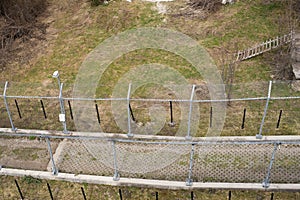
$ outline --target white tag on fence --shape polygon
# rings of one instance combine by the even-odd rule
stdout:
[[[65,122],[65,114],[59,114],[59,121],[61,122]]]

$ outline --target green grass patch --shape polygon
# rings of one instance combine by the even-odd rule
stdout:
[[[230,43],[233,50],[235,42],[239,48],[246,48],[257,43],[263,42],[265,40],[278,35],[279,34],[279,25],[277,19],[273,16],[278,16],[282,15],[284,10],[286,9],[285,4],[277,1],[270,3],[265,3],[265,4],[260,1],[240,1],[222,11],[224,12],[232,12],[236,14],[226,17],[217,21],[215,21],[213,25],[214,29],[218,30],[217,34],[215,33],[206,37],[202,43],[206,47],[210,48],[218,46],[224,46]]]
[[[113,35],[126,30],[134,28],[147,26],[151,27],[159,24],[161,20],[161,16],[151,9],[152,4],[139,2],[128,4],[128,2],[118,1],[114,1],[105,6],[99,6],[92,9],[87,6],[75,11],[78,13],[68,13],[72,10],[66,10],[67,13],[61,17],[56,19],[54,26],[58,33],[57,37],[50,52],[42,57],[33,65],[25,76],[21,74],[16,75],[15,79],[26,81],[41,81],[49,77],[55,70],[59,69],[61,72],[63,81],[67,83],[71,83],[75,80],[77,71],[83,61],[89,52],[95,48],[101,41]]]
[[[39,152],[39,149],[37,148],[23,148],[19,149],[13,149],[12,152],[16,159],[25,160],[29,160],[33,161],[38,159],[39,157],[37,153],[38,150]]]
[[[42,182],[42,180],[40,179],[35,178],[31,176],[25,176],[22,178],[22,182],[28,184],[41,184]]]
[[[141,50],[134,51],[124,55],[113,62],[107,69],[103,74],[99,82],[99,86],[97,91],[95,95],[103,97],[111,95],[114,86],[125,73],[139,66],[147,64],[156,63],[170,67],[178,72],[188,80],[192,83],[192,81],[197,80],[198,82],[202,80],[201,74],[194,68],[191,64],[181,57],[172,53],[162,50],[145,49]]]

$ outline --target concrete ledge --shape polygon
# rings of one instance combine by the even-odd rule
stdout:
[[[15,132],[8,128],[0,128],[0,137],[1,133],[6,134],[24,134],[38,136],[42,136],[63,137],[71,137],[78,138],[83,137],[88,138],[111,139],[146,140],[160,140],[179,141],[177,142],[183,141],[187,141],[186,137],[172,136],[168,136],[146,135],[134,135],[133,137],[129,137],[125,134],[108,133],[92,132],[70,132],[70,134],[65,134],[59,131],[36,130],[24,129],[19,129]],[[256,139],[255,134],[252,136],[231,136],[209,137],[192,137],[191,142],[211,141],[212,142],[216,141],[221,142],[234,142],[243,141],[247,142],[256,141],[267,141],[265,142],[272,141],[300,141],[300,136],[294,135],[270,136],[263,136],[262,139]]]
[[[99,176],[89,175],[80,175],[65,173],[60,173],[57,175],[52,175],[51,172],[41,171],[25,170],[17,169],[1,168],[0,175],[17,176],[21,177],[24,176],[31,176],[35,178],[53,180],[74,182],[81,183],[100,184],[104,185],[119,186],[129,186],[149,188],[168,189],[174,190],[178,190],[182,189],[184,190],[207,189],[234,190],[251,190],[274,191],[300,191],[300,184],[270,184],[270,188],[263,188],[261,183],[207,183],[195,182],[190,186],[186,186],[185,182],[174,181],[156,180],[143,179],[127,178],[122,178],[118,181],[114,181],[112,177]]]

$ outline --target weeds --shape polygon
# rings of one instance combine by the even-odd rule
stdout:
[[[22,178],[23,179],[21,180],[27,184],[41,184],[42,182],[42,180],[40,179],[35,178],[31,176],[25,176]]]

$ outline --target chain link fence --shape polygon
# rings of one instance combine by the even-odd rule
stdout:
[[[300,141],[267,141],[253,140],[248,142],[238,141],[214,142],[209,140],[202,142],[192,142],[194,138],[206,136],[254,136],[258,139],[266,135],[299,135],[300,102],[299,82],[279,82],[273,81],[231,85],[225,85],[224,99],[210,99],[208,85],[196,85],[184,88],[176,87],[171,90],[158,91],[155,87],[137,89],[131,93],[129,87],[127,96],[121,97],[102,96],[76,98],[72,98],[72,85],[61,86],[50,84],[38,85],[32,84],[6,83],[0,84],[0,90],[3,90],[0,105],[0,127],[12,129],[12,133],[0,133],[0,166],[10,168],[52,171],[54,175],[60,172],[109,176],[113,177],[116,181],[121,177],[140,178],[179,181],[186,181],[187,185],[197,182],[241,182],[252,183],[263,182],[266,188],[270,183],[299,183],[300,177],[299,149]],[[24,128],[28,129],[62,131],[63,135],[46,135],[22,134],[17,130]],[[120,137],[102,137],[104,133],[127,134],[128,138]],[[173,139],[156,140],[154,135],[165,136],[177,136]],[[72,131],[85,131],[81,136],[72,136]],[[226,115],[222,116],[222,109],[226,109]],[[147,98],[148,92],[152,94],[151,98]],[[142,140],[134,137],[142,135]],[[180,142],[176,139],[186,137]],[[82,125],[78,127],[78,119]]]
[[[182,141],[141,140],[93,137],[83,136],[79,137],[71,136],[51,136],[51,140],[46,135],[27,136],[20,134],[14,134],[14,138],[7,134],[1,136],[0,150],[0,163],[2,167],[9,168],[47,171],[51,171],[55,174],[62,172],[76,174],[84,174],[104,176],[112,176],[117,182],[120,177],[178,181],[184,181],[189,185],[195,182],[264,183],[265,188],[271,183],[299,183],[300,179],[300,159],[299,155],[300,145],[300,141],[225,141],[221,142],[213,141],[202,141],[198,142]]]
[[[300,103],[299,82],[275,82],[259,82],[228,85],[224,85],[225,89],[224,99],[210,99],[208,85],[195,85],[192,92],[193,86],[181,88],[180,86],[174,87],[170,90],[154,91],[158,88],[153,87],[137,89],[126,97],[112,97],[105,94],[105,97],[97,96],[90,98],[72,98],[72,85],[62,86],[60,89],[53,83],[43,84],[4,83],[0,86],[0,90],[3,90],[0,103],[0,127],[7,128],[31,129],[44,130],[98,132],[135,134],[197,137],[214,136],[215,132],[223,136],[278,135],[299,135]],[[58,121],[60,113],[63,117],[63,121]],[[100,90],[107,86],[99,86]]]

